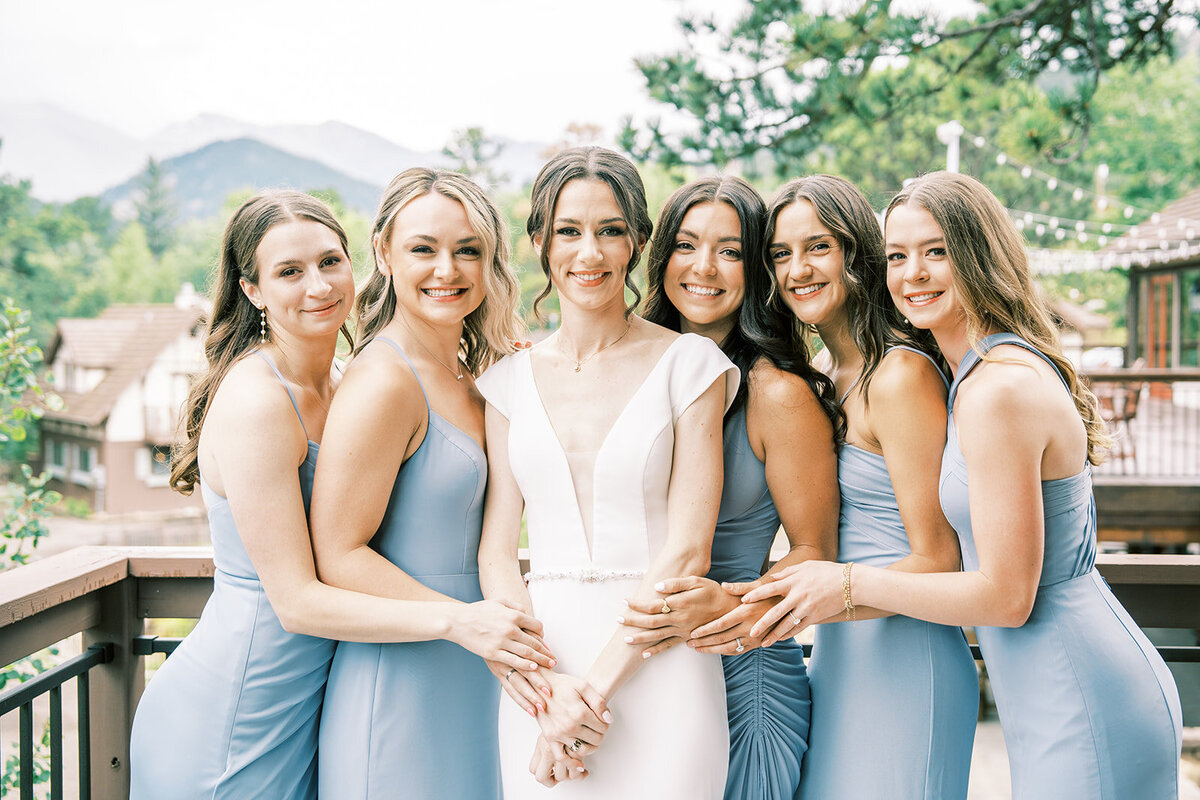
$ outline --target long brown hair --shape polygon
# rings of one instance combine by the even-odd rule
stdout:
[[[170,484],[179,493],[190,495],[199,479],[198,442],[212,397],[233,364],[260,345],[260,310],[249,299],[239,285],[242,278],[255,286],[259,282],[259,267],[256,257],[258,247],[269,230],[279,224],[300,220],[309,220],[322,224],[337,235],[347,259],[349,250],[346,234],[328,207],[312,196],[294,191],[271,191],[259,194],[244,203],[233,215],[225,228],[215,280],[215,294],[204,345],[208,368],[195,382],[182,409],[179,442],[172,450]],[[352,343],[348,328],[344,324],[340,332]]]
[[[1043,297],[1038,293],[1028,262],[1024,240],[1001,202],[978,180],[962,174],[935,171],[914,180],[890,201],[885,217],[900,205],[914,205],[929,212],[941,229],[952,268],[954,289],[961,300],[967,323],[968,343],[978,353],[978,342],[990,330],[1010,331],[1028,342],[1054,363],[1066,383],[1087,432],[1089,462],[1099,464],[1111,442],[1092,391],[1080,380],[1074,367],[1062,352],[1059,337]]]
[[[397,215],[412,200],[431,193],[437,193],[460,204],[465,211],[470,227],[482,243],[483,258],[488,267],[483,270],[484,301],[464,319],[460,352],[471,373],[477,375],[499,358],[513,352],[517,340],[521,338],[522,326],[517,310],[520,297],[519,283],[510,266],[509,232],[504,217],[482,188],[460,173],[437,169],[411,168],[396,175],[385,190],[372,229],[372,272],[357,294],[355,305],[359,350],[372,340],[396,315],[396,301],[391,272],[386,275],[380,270],[381,248],[390,238]]]
[[[774,274],[765,261],[764,235],[766,206],[758,192],[739,176],[713,176],[694,181],[675,191],[663,206],[647,256],[647,295],[644,315],[646,319],[676,331],[681,329],[680,313],[667,296],[665,288],[665,275],[683,220],[692,208],[703,203],[724,203],[734,210],[739,220],[744,284],[744,296],[733,330],[719,346],[745,377],[760,357],[766,357],[776,368],[796,375],[806,382],[832,423],[837,442],[844,438],[845,420],[831,380],[813,367],[802,329],[774,290]],[[749,380],[744,378],[725,416],[727,421],[743,407],[749,392]]]
[[[648,210],[644,185],[634,164],[620,153],[600,147],[588,146],[569,148],[558,153],[542,167],[534,181],[531,193],[531,208],[527,223],[527,232],[531,239],[541,238],[540,264],[548,282],[534,301],[534,312],[540,317],[538,306],[552,291],[549,258],[550,244],[554,234],[553,225],[555,208],[563,188],[572,180],[581,179],[599,180],[608,185],[626,223],[632,254],[626,268],[624,282],[636,299],[626,310],[626,315],[632,313],[640,303],[641,295],[631,276],[641,256],[641,251],[654,229]]]
[[[870,382],[888,349],[898,345],[914,347],[930,355],[940,364],[943,360],[929,331],[914,329],[900,313],[891,299],[886,280],[886,263],[882,233],[878,219],[865,196],[850,182],[838,176],[818,174],[790,180],[778,192],[767,211],[767,234],[765,240],[768,250],[774,237],[779,214],[791,204],[803,200],[812,204],[818,219],[835,237],[842,252],[844,285],[847,293],[846,309],[851,335],[864,360],[861,376],[862,396],[867,403]]]

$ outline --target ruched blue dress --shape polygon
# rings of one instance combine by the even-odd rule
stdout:
[[[447,640],[386,644],[339,642],[330,672],[320,730],[320,796],[332,800],[399,797],[450,800],[497,800],[501,797],[497,732],[498,684],[480,657]],[[423,441],[398,472],[385,514],[370,545],[416,580],[463,603],[482,600],[477,563],[487,471],[486,456],[474,440],[428,407],[428,427]],[[412,366],[404,352],[392,341],[378,336],[376,340],[394,348]]]
[[[798,784],[802,760],[807,748],[810,703],[808,680],[801,648],[794,639],[785,639],[768,648],[758,648],[735,656],[722,656],[730,737],[729,763],[724,800],[790,800]],[[764,464],[754,455],[747,434],[744,404],[724,425],[724,485],[713,545],[709,578],[718,582],[751,582],[758,579],[781,522],[767,484]]]
[[[947,800],[966,797],[978,705],[978,675],[962,630],[895,615],[879,619],[817,625],[809,671],[812,693],[812,722],[799,795],[806,800]],[[839,453],[839,483],[841,494],[838,560],[885,568],[912,552],[883,456],[846,444]]]
[[[1181,709],[1176,685],[1164,662],[1094,568],[1096,549],[1096,519],[1090,466],[1072,477],[1041,482],[1045,523],[1042,571],[1032,611],[1026,623],[1018,628],[976,627],[976,631],[993,689],[1010,761],[1013,797],[1017,800],[1076,798],[1099,800],[1174,800],[1178,795],[1178,774],[1181,743]],[[940,494],[943,510],[960,537],[965,570],[979,569],[968,499],[968,474],[955,429],[953,406],[959,385],[981,361],[976,351],[969,351],[960,365],[948,398],[951,411],[943,460]],[[1023,347],[1054,366],[1038,349],[1011,333],[987,335],[976,348],[984,354],[1001,344]]]
[[[208,510],[215,570],[213,591],[196,626],[150,681],[137,709],[131,736],[131,800],[238,800],[259,796],[293,800],[317,797],[317,738],[323,691],[334,650],[334,641],[285,632],[272,608],[238,533],[228,501],[201,480],[201,488]],[[299,480],[307,514],[319,445],[309,440],[306,460],[299,466]],[[259,352],[286,388],[287,384],[269,357]],[[298,417],[300,409],[287,389]]]

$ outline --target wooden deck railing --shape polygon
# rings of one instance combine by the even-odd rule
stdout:
[[[81,735],[91,752],[81,752],[81,797],[122,798],[128,794],[129,735],[133,713],[143,688],[144,665],[135,651],[134,639],[143,634],[145,619],[198,617],[211,590],[213,569],[210,549],[155,547],[81,547],[0,575],[0,665],[7,664],[82,632],[84,651],[94,654],[74,666],[85,670],[87,691],[82,692]],[[1135,619],[1143,627],[1200,629],[1200,556],[1101,555],[1097,567]],[[1197,648],[1160,648],[1171,661],[1199,661]],[[0,705],[24,706],[32,700],[8,690],[0,698]],[[32,786],[21,785],[21,797],[32,797]],[[61,762],[62,740],[55,749]]]

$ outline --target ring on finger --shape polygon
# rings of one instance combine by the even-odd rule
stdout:
[[[746,648],[742,643],[740,637],[735,639],[736,648],[735,646],[735,652],[739,653],[744,652]]]
[[[664,598],[662,606],[660,613],[664,614],[668,614],[672,611],[668,604],[666,599]]]
[[[798,627],[800,624],[800,622],[790,611],[788,615],[793,625]]]
[[[505,680],[510,680],[513,673],[517,672],[517,668],[513,667],[515,668],[512,668],[507,672],[505,676]]]
[[[569,749],[573,753],[578,751],[584,744],[580,739],[576,738],[570,746]]]

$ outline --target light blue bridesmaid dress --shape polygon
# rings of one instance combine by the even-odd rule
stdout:
[[[730,756],[724,796],[725,800],[779,800],[793,797],[806,749],[809,724],[809,687],[802,651],[794,639],[786,639],[769,648],[758,648],[739,655],[722,656],[726,690],[730,741]],[[744,404],[724,425],[724,486],[712,550],[710,579],[720,582],[751,582],[758,579],[781,521],[766,482],[765,465],[754,455],[747,434]]]
[[[1078,798],[1101,800],[1173,800],[1177,797],[1181,733],[1181,710],[1176,685],[1165,663],[1095,570],[1096,519],[1090,467],[1085,463],[1081,472],[1070,477],[1042,482],[1045,535],[1042,571],[1032,611],[1026,623],[1018,628],[976,627],[976,631],[994,693],[1009,756],[1013,795],[1016,800]],[[942,508],[959,535],[965,570],[977,570],[979,563],[972,532],[966,464],[959,446],[953,418],[953,404],[959,385],[980,361],[978,353],[969,350],[959,367],[949,398],[950,416],[940,489]],[[976,348],[984,354],[999,344],[1022,346],[1054,366],[1038,349],[1011,333],[987,335]]]
[[[331,667],[320,729],[320,796],[331,800],[402,797],[447,800],[499,800],[501,794],[497,738],[499,685],[481,658],[450,641],[381,644],[340,642]],[[428,426],[423,442],[398,472],[388,506],[371,546],[420,583],[465,603],[482,600],[477,563],[487,471],[486,457],[474,440],[428,407]],[[395,342],[379,337],[375,340],[391,346],[410,364],[407,357]]]
[[[195,628],[157,672],[145,690],[137,709],[131,736],[131,800],[238,800],[255,797],[299,800],[317,795],[317,737],[323,691],[335,644],[330,640],[285,632],[273,610],[238,533],[227,499],[214,492],[201,478],[201,488],[208,510],[215,570],[213,591]],[[299,468],[300,486],[307,515],[319,445],[309,440],[307,457]],[[287,390],[287,384],[266,354],[256,353],[266,361]],[[300,410],[289,388],[287,392],[299,418]]]
[[[947,800],[966,797],[979,698],[978,673],[961,629],[895,615],[878,619],[817,625],[809,670],[812,692],[812,722],[799,797],[808,800]],[[839,483],[841,494],[838,560],[885,568],[912,552],[883,456],[846,444],[839,453]]]

